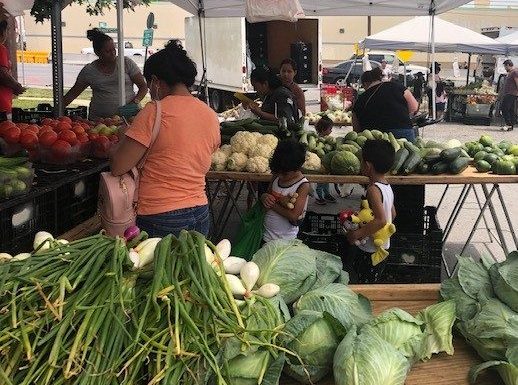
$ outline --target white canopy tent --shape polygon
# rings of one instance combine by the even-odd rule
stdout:
[[[430,17],[424,16],[419,16],[393,27],[367,37],[360,44],[362,47],[372,49],[403,50],[409,50],[427,52],[431,50],[431,35],[432,21]],[[439,18],[440,17],[434,17],[435,29],[435,52],[451,52],[474,53],[500,54],[505,53],[506,47],[500,42],[469,29],[457,25]]]
[[[469,0],[299,0],[306,16],[414,16],[435,14],[439,14],[450,10],[456,8],[469,2]],[[207,17],[241,17],[245,16],[245,0],[170,0],[170,1],[193,15],[197,15],[202,13]]]
[[[514,53],[514,54],[518,53],[518,31],[511,33],[502,37],[495,39],[499,42],[505,45],[507,50],[507,54],[509,54]]]

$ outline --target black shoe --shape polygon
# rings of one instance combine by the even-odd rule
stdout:
[[[317,198],[316,197],[315,202],[316,204],[321,205],[326,205],[326,201],[325,199]]]
[[[331,203],[336,203],[336,199],[331,195],[325,195],[324,198],[325,201]]]
[[[513,126],[510,126],[508,129],[508,131],[513,131]]]

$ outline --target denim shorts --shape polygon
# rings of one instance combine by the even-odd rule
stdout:
[[[169,234],[178,236],[181,230],[194,230],[207,236],[209,229],[209,209],[208,205],[204,205],[188,208],[180,209],[158,214],[148,215],[141,215],[137,216],[136,224],[142,231],[146,231],[150,237],[163,237]]]

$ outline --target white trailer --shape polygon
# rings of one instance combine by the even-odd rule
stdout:
[[[215,18],[207,17],[201,19],[201,28],[205,35],[204,48],[206,64],[206,80],[208,85],[210,105],[218,112],[232,104],[232,95],[236,92],[250,93],[254,91],[250,81],[250,74],[254,66],[266,64],[271,68],[278,69],[282,60],[291,56],[291,44],[301,42],[311,45],[310,72],[307,82],[300,85],[305,92],[307,105],[318,104],[320,100],[320,85],[322,81],[322,58],[321,51],[322,43],[321,24],[319,18],[303,18],[294,23],[279,21],[271,21],[249,25],[244,17]],[[200,23],[198,17],[187,17],[185,21],[185,45],[190,57],[198,64],[198,72],[197,83],[201,82],[203,74],[202,63],[202,45],[200,39]],[[258,60],[256,52],[260,43],[265,48],[262,57]]]

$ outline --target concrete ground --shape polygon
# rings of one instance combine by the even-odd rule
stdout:
[[[474,126],[452,123],[440,123],[423,129],[421,135],[425,140],[444,141],[453,138],[457,138],[462,142],[477,139],[483,134],[490,134],[496,142],[505,139],[518,144],[518,130],[507,132],[500,131],[498,126]],[[455,256],[460,253],[471,232],[474,222],[481,209],[476,198],[483,199],[483,193],[480,186],[476,186],[476,195],[471,191],[444,246],[444,255],[449,270],[452,270],[455,263]],[[491,218],[490,211],[486,210],[485,218],[480,222],[463,255],[470,255],[477,258],[484,254],[500,260],[506,257],[499,243],[495,225]],[[324,206],[316,205],[313,197],[309,201],[308,210],[320,213],[336,214],[344,208],[358,208],[362,190],[360,186],[355,186],[352,195],[347,198],[341,198],[331,189],[337,199],[336,203],[329,203]],[[444,228],[455,206],[463,185],[450,185],[438,211],[438,218],[440,226]],[[518,229],[518,202],[516,185],[501,185],[501,191],[512,221],[513,228]],[[492,200],[495,205],[496,215],[499,220],[510,251],[517,249],[512,240],[512,235],[501,207],[495,195]],[[425,189],[425,205],[437,206],[445,189],[445,185],[427,185]],[[230,220],[223,233],[223,237],[233,238],[237,231],[239,224],[239,217],[235,214]],[[245,212],[246,198],[246,192],[238,203],[242,211]],[[334,135],[343,136],[350,128],[335,129]]]

